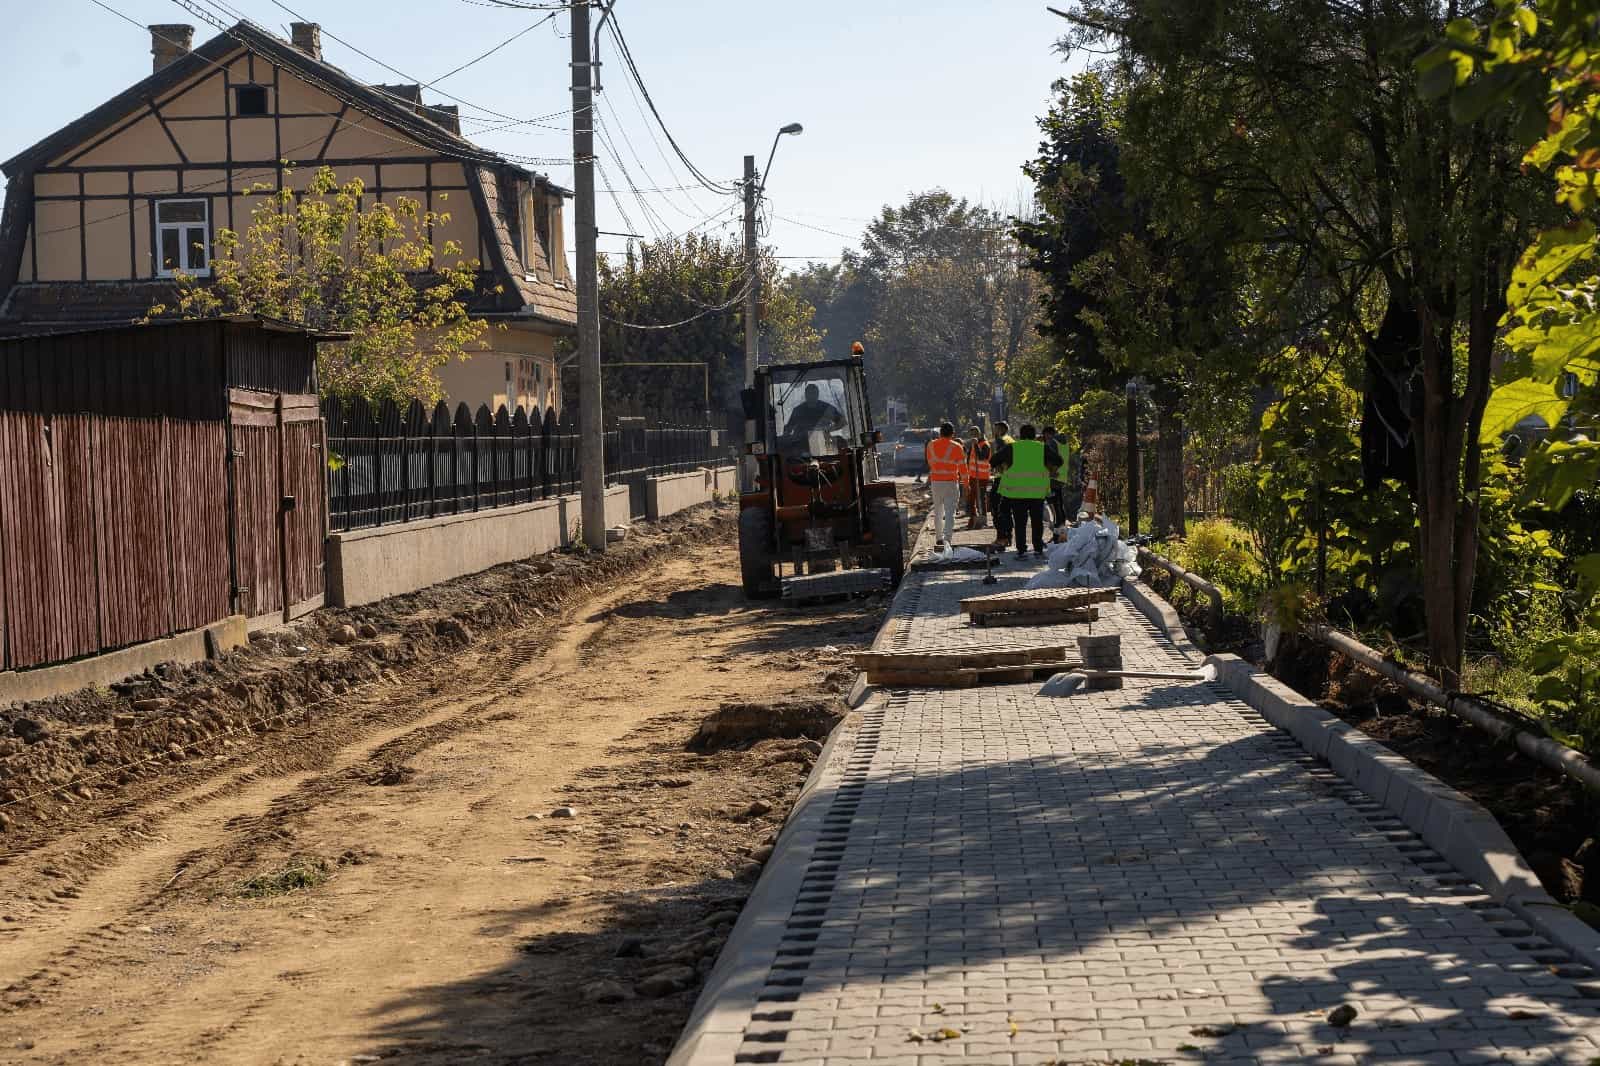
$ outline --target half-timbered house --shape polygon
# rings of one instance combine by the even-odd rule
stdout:
[[[367,85],[322,59],[318,25],[294,22],[289,42],[249,22],[240,22],[196,48],[190,25],[151,26],[152,75],[0,165],[8,179],[0,233],[0,335],[128,324],[171,296],[175,272],[206,276],[219,228],[244,229],[256,202],[248,193],[253,186],[304,183],[321,165],[332,167],[342,182],[359,177],[371,197],[390,202],[403,195],[451,217],[431,233],[440,254],[451,240],[481,266],[470,309],[495,325],[484,338],[491,348],[440,372],[450,400],[543,410],[561,403],[554,342],[575,328],[575,291],[566,265],[563,225],[564,189],[462,136],[457,108],[427,105],[417,85]]]

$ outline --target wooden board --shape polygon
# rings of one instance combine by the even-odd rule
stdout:
[[[973,623],[987,627],[1008,627],[1091,623],[1099,618],[1099,607],[1084,607],[1073,609],[1061,609],[1045,612],[989,614],[974,617]]]
[[[1047,679],[1055,674],[1081,668],[1081,664],[1073,662],[1054,662],[960,670],[937,671],[905,669],[880,669],[867,671],[868,684],[891,688],[933,687],[946,688],[964,688],[987,684],[1002,684],[1025,683]]]
[[[1064,645],[1029,649],[995,650],[961,650],[922,652],[859,652],[851,656],[855,666],[864,669],[956,669],[1016,665],[1037,662],[1055,662],[1065,660],[1068,650]]]

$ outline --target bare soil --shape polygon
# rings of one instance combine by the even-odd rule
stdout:
[[[870,641],[884,603],[870,599],[798,611],[742,599],[729,508],[628,540],[603,563],[586,558],[480,577],[408,602],[318,620],[225,664],[222,682],[175,671],[160,694],[108,693],[24,711],[52,734],[7,756],[19,767],[5,787],[38,787],[52,759],[97,783],[16,804],[0,864],[0,1063],[510,1063],[631,1064],[663,1061],[831,726],[851,677],[845,653]],[[116,760],[148,756],[145,728],[186,731],[183,752],[126,772]],[[373,625],[381,635],[339,645],[337,625]],[[170,700],[117,727],[132,698]],[[306,662],[362,662],[360,681]],[[294,714],[276,703],[289,691]]]
[[[1550,771],[1470,725],[1441,710],[1413,702],[1397,685],[1308,640],[1293,640],[1280,653],[1273,669],[1279,679],[1488,809],[1494,815],[1550,893],[1595,925],[1600,917],[1600,810],[1580,786],[1562,775]]]

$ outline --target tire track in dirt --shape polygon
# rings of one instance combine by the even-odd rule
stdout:
[[[568,609],[565,618],[488,652],[478,652],[465,672],[460,663],[429,663],[424,699],[414,703],[391,682],[364,696],[355,707],[341,708],[343,720],[322,719],[305,722],[289,733],[270,735],[256,761],[219,781],[157,780],[144,795],[124,800],[92,842],[66,835],[47,845],[18,848],[32,860],[12,901],[3,904],[8,921],[0,927],[0,974],[18,975],[0,990],[0,1014],[32,1005],[85,970],[114,960],[108,952],[157,907],[175,879],[198,867],[213,878],[224,865],[245,863],[285,819],[329,801],[337,793],[363,784],[373,764],[401,762],[459,732],[482,725],[487,713],[511,696],[501,691],[462,705],[462,686],[481,692],[511,679],[525,683],[558,676],[578,663],[583,645],[606,626],[605,611],[613,602],[636,595],[638,589],[624,581],[592,600]],[[135,828],[134,823],[161,827],[158,834]],[[215,855],[232,843],[227,861]],[[152,812],[146,806],[167,799]]]

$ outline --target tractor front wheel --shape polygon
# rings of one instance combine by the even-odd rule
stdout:
[[[739,548],[743,590],[749,599],[766,599],[776,597],[781,591],[781,583],[775,574],[776,557],[773,542],[773,517],[766,509],[759,507],[747,507],[741,511],[739,522]]]
[[[897,587],[903,577],[905,566],[905,536],[901,512],[895,500],[879,498],[870,501],[867,509],[868,528],[872,535],[877,565],[890,569],[892,584]]]

